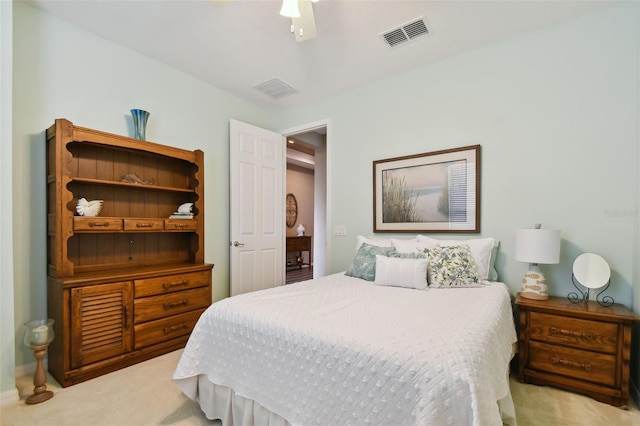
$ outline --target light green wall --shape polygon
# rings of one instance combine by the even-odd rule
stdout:
[[[482,234],[502,240],[497,266],[503,280],[516,291],[528,265],[513,260],[514,230],[541,222],[545,228],[562,229],[561,264],[545,266],[552,293],[564,296],[570,290],[571,265],[576,256],[585,251],[600,253],[614,270],[609,294],[629,307],[632,302],[633,240],[634,218],[626,214],[637,207],[636,172],[638,165],[638,5],[630,5],[611,9],[484,47],[287,112],[281,117],[280,128],[329,116],[332,124],[329,146],[331,225],[346,225],[348,237],[331,237],[331,264],[334,271],[347,268],[353,255],[355,235],[372,233],[372,161],[380,159],[473,144],[482,144]],[[406,47],[397,54],[411,55],[411,46]]]
[[[1,248],[0,263],[0,403],[6,399],[16,398],[18,394],[14,391],[7,394],[3,393],[15,389],[14,381],[15,359],[15,341],[14,324],[13,253],[12,249],[13,233],[12,227],[13,209],[3,207],[0,211],[0,244]],[[12,146],[11,142],[12,92],[11,86],[12,76],[12,61],[13,51],[12,46],[13,34],[12,16],[14,3],[3,1],[0,4],[0,153],[0,170],[11,170]],[[10,173],[3,173],[0,182],[0,200],[10,200],[12,192],[12,177]],[[8,206],[5,201],[2,206]]]
[[[268,128],[270,120],[266,111],[165,65],[68,24],[21,2],[17,2],[14,7],[13,140],[13,212],[21,212],[13,216],[14,243],[2,240],[2,251],[14,253],[15,313],[15,326],[11,332],[16,338],[16,366],[33,362],[33,356],[20,343],[21,323],[46,315],[45,186],[44,131],[57,118],[66,118],[78,125],[119,134],[132,134],[129,109],[134,108],[146,109],[151,113],[147,128],[147,140],[189,149],[201,149],[205,152],[206,236],[205,260],[216,265],[214,269],[214,300],[228,296],[228,189],[229,185],[228,148],[228,122],[230,117]],[[4,288],[13,284],[5,281],[0,284]],[[1,392],[8,386],[3,382]]]

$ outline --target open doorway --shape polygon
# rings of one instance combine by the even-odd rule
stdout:
[[[287,213],[286,240],[286,283],[288,284],[326,275],[326,232],[327,228],[326,199],[326,142],[326,125],[311,130],[285,135],[287,140],[287,159],[286,182],[287,204],[285,208]]]

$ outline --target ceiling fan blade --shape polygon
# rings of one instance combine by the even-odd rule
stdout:
[[[317,33],[313,9],[311,0],[299,0],[299,4],[300,18],[292,18],[292,24],[296,40],[299,42],[312,39],[316,37]]]

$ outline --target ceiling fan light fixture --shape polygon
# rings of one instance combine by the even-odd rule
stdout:
[[[296,18],[300,17],[299,7],[298,4],[298,0],[283,0],[282,7],[280,13],[283,16],[292,18],[296,17]]]

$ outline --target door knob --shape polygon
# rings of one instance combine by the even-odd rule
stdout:
[[[234,241],[233,244],[234,247],[244,247],[244,243],[241,243],[237,241]]]

